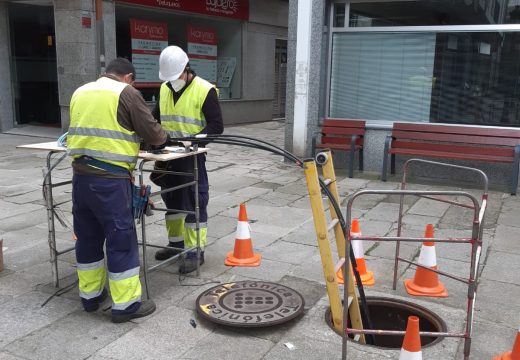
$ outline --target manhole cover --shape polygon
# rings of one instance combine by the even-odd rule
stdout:
[[[275,283],[259,281],[241,281],[219,285],[209,289],[200,295],[196,300],[197,310],[201,316],[213,322],[226,325],[240,327],[262,327],[274,325],[286,322],[296,317],[302,313],[304,308],[304,299],[299,293],[288,287]]]

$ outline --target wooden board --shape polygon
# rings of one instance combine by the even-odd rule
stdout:
[[[194,152],[184,152],[184,148],[178,147],[166,147],[164,153],[160,154],[154,154],[149,152],[141,151],[138,156],[139,158],[144,160],[161,161],[167,161],[190,156],[197,154],[205,153],[209,150],[206,148],[201,148]],[[68,149],[58,146],[56,140],[51,142],[41,143],[22,145],[15,147],[21,149],[34,150],[39,150],[57,152],[64,152]]]

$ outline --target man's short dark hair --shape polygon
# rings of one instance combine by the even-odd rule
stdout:
[[[126,75],[130,73],[134,74],[134,79],[135,77],[135,69],[133,65],[128,59],[122,58],[116,58],[110,62],[106,68],[106,73],[109,74],[114,74],[120,76]]]

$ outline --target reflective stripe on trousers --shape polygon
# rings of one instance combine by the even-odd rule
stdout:
[[[105,284],[106,274],[104,260],[99,261],[90,263],[77,263],[77,270],[79,285],[79,289],[80,297],[84,299],[91,299],[100,296],[104,288]]]
[[[134,303],[141,300],[141,285],[139,277],[139,271],[140,267],[138,267],[119,273],[115,273],[109,272],[109,284],[113,302],[112,309],[115,310],[124,310]]]
[[[197,244],[197,240],[196,223],[189,223],[185,222],[186,216],[185,214],[165,214],[165,221],[169,242],[175,242],[184,241],[185,248],[195,247]],[[199,225],[200,247],[205,247],[207,236],[207,223],[200,222]]]
[[[184,231],[184,225],[186,214],[165,214],[165,223],[167,231],[169,242],[179,242],[185,240],[183,235]]]
[[[195,247],[197,244],[197,233],[195,228],[197,224],[191,223],[185,223],[184,230],[185,230],[184,235],[184,241],[185,247]],[[200,247],[203,248],[205,247],[207,238],[207,223],[199,223],[199,227]]]
[[[141,296],[141,287],[139,277],[139,251],[135,226],[132,211],[132,189],[129,179],[116,179],[74,174],[73,179],[73,212],[74,230],[77,236],[76,247],[76,258],[78,265],[78,275],[80,279],[80,291],[87,296],[93,296],[95,291],[101,290],[105,282],[105,271],[102,267],[104,262],[104,246],[106,249],[106,262],[109,274],[109,282],[113,303],[112,311],[134,312],[138,309]],[[96,281],[96,286],[92,285]]]

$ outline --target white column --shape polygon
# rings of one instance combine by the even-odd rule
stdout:
[[[294,108],[293,139],[293,153],[298,156],[304,156],[306,145],[308,123],[309,83],[310,58],[312,11],[312,0],[298,0],[296,52],[295,85]]]

